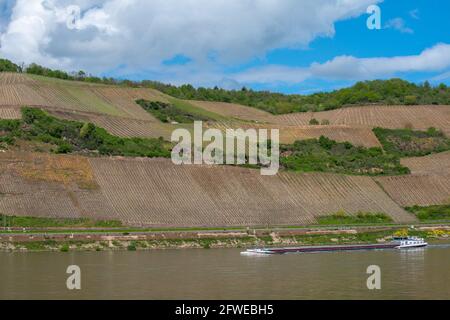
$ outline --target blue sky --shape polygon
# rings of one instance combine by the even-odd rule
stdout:
[[[382,11],[382,30],[369,30],[366,25],[369,14],[361,15],[360,17],[335,23],[336,33],[334,37],[319,37],[310,43],[308,49],[299,49],[295,50],[283,48],[270,51],[263,59],[255,59],[247,65],[256,66],[272,64],[302,67],[306,67],[315,62],[322,63],[341,55],[349,55],[366,58],[375,57],[388,57],[414,55],[421,53],[424,49],[433,47],[436,43],[450,43],[450,1],[430,0],[388,0],[378,5]],[[348,80],[344,81],[311,79],[299,85],[295,84],[289,85],[284,84],[274,85],[253,85],[258,89],[267,89],[293,93],[306,93],[343,87],[353,84],[356,81]],[[420,83],[428,80],[435,84],[443,82],[450,85],[450,73],[446,78],[433,79],[445,72],[407,72],[394,75],[388,74],[384,77],[376,78],[388,78],[397,76],[407,80]],[[388,26],[388,22],[395,19],[403,19],[406,30]]]
[[[332,90],[350,85],[360,80],[399,77],[419,83],[427,80],[435,84],[442,83],[450,84],[450,39],[449,24],[450,1],[438,0],[284,0],[277,1],[259,0],[149,0],[0,0],[0,55],[20,63],[37,63],[69,71],[83,69],[94,74],[139,80],[149,79],[178,84],[191,83],[197,86],[218,86],[232,88],[248,87],[290,93],[308,93]],[[369,30],[365,24],[369,16],[366,12],[368,5],[377,4],[381,10],[381,30]]]

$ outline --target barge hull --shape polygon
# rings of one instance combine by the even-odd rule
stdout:
[[[287,248],[283,248],[263,249],[268,254],[276,254],[297,253],[305,253],[324,252],[347,251],[351,251],[374,250],[379,250],[394,249],[398,248],[398,244],[378,244],[376,245],[357,245],[335,246],[309,247]]]

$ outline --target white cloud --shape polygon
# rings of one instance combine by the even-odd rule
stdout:
[[[390,29],[394,29],[399,31],[402,33],[407,33],[411,34],[414,33],[414,30],[406,26],[406,22],[401,18],[395,18],[390,20],[386,23],[385,28]]]
[[[450,70],[447,71],[443,73],[439,74],[436,76],[430,79],[431,81],[436,82],[442,82],[440,81],[450,80]]]
[[[309,79],[346,80],[370,79],[389,76],[404,72],[438,71],[445,74],[450,67],[450,44],[439,44],[416,55],[409,56],[362,58],[351,56],[340,56],[323,63],[314,63],[307,67],[294,67],[274,65],[253,68],[232,74],[224,72],[227,66],[236,66],[255,57],[263,57],[268,51],[278,48],[307,48],[310,42],[318,37],[333,37],[335,33],[334,24],[339,21],[365,14],[367,7],[383,0],[285,0],[281,1],[265,0],[51,0],[10,0],[0,0],[0,17],[3,22],[0,26],[0,55],[18,62],[36,62],[52,67],[68,70],[84,69],[96,73],[115,70],[117,75],[131,75],[135,74],[176,84],[189,83],[205,86],[219,84],[225,87],[237,88],[242,84],[297,84]],[[388,22],[386,26],[404,32],[413,32],[400,17]],[[74,5],[81,7],[80,18],[76,20],[73,29],[67,27],[67,21],[74,18],[67,9]],[[164,65],[163,62],[176,56],[188,57],[191,61],[183,65]],[[5,21],[4,17],[6,12],[11,12]],[[417,16],[418,12],[412,11],[411,16]]]
[[[414,19],[419,20],[420,18],[419,14],[420,14],[419,10],[417,9],[413,9],[415,10],[411,10],[409,13],[410,16]]]
[[[278,82],[291,83],[297,83],[301,82],[305,80],[311,76],[310,70],[303,68],[299,68],[277,65],[268,66],[247,70],[243,73],[237,74],[235,75],[235,79],[241,83],[274,83]]]
[[[289,47],[307,47],[312,40],[320,36],[334,36],[334,22],[358,16],[364,13],[368,5],[383,0],[285,0],[281,1],[267,0],[100,0],[17,0],[7,27],[1,36],[0,54],[18,62],[35,62],[66,69],[84,68],[96,72],[110,70],[124,64],[128,70],[142,70],[159,71],[163,70],[161,62],[181,54],[190,58],[200,71],[210,71],[213,66],[240,63],[256,56],[261,57],[271,49]],[[71,18],[66,9],[71,5],[78,5],[81,9],[81,18],[75,24],[77,28],[73,30],[67,28],[66,21]]]
[[[267,66],[251,69],[239,74],[235,75],[235,79],[244,83],[277,83],[281,82],[290,83],[298,83],[311,78],[317,79],[340,80],[351,80],[374,79],[380,77],[387,77],[406,72],[432,72],[443,71],[450,68],[450,44],[446,44],[442,43],[425,50],[417,55],[390,57],[358,58],[351,56],[338,56],[331,60],[324,63],[313,63],[309,68],[292,68],[284,66]]]

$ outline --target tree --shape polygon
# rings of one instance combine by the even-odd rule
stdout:
[[[319,125],[320,124],[318,120],[314,118],[310,120],[309,124],[312,125]]]
[[[409,95],[407,97],[406,95],[404,100],[406,105],[416,105],[417,103],[417,96]]]
[[[17,65],[6,59],[0,59],[0,72],[21,72],[21,68]]]
[[[83,71],[83,70],[79,70],[81,71],[78,71],[77,76],[78,79],[82,79],[86,78],[87,75],[86,72]]]

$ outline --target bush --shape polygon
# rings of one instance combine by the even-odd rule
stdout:
[[[416,215],[419,220],[424,221],[439,221],[450,220],[450,205],[437,205],[435,206],[423,207],[417,206],[406,208],[408,211]]]
[[[23,71],[20,69],[22,68],[8,60],[4,59],[0,59],[0,72],[14,72],[14,73]]]
[[[391,175],[406,174],[410,172],[408,168],[404,167],[400,164],[400,156],[385,153],[379,148],[372,148],[356,147],[349,143],[339,143],[323,136],[318,139],[314,139],[295,142],[293,145],[282,145],[280,149],[281,153],[280,163],[285,169],[303,172],[330,172],[347,174],[368,175]]]
[[[409,95],[411,96],[406,96],[405,99],[405,104],[408,105],[415,105],[417,104],[417,100],[418,100],[416,96],[413,96]]]
[[[8,123],[1,122],[0,126],[7,129],[15,137],[52,144],[56,146],[56,153],[66,153],[88,151],[93,152],[97,152],[102,155],[115,156],[146,157],[170,157],[171,144],[159,139],[131,138],[122,138],[111,135],[107,131],[92,124],[58,119],[49,115],[40,109],[28,108],[23,108],[22,112],[23,116],[23,121]]]
[[[309,121],[309,125],[319,125],[320,124],[318,120],[314,118]]]
[[[384,150],[389,153],[402,157],[411,157],[424,156],[429,154],[442,152],[450,150],[450,139],[445,136],[442,132],[434,128],[431,128],[426,131],[415,131],[408,129],[397,129],[393,130],[391,129],[375,128],[374,132],[377,137],[383,146]]]
[[[136,101],[141,107],[161,121],[165,123],[177,122],[178,123],[192,123],[195,121],[206,121],[211,120],[204,116],[199,115],[190,113],[183,110],[172,104],[168,104],[163,102],[155,101],[149,101],[141,99]]]
[[[319,224],[324,225],[342,225],[365,224],[384,224],[393,222],[392,218],[383,213],[372,213],[360,212],[355,216],[349,215],[344,212],[346,211],[340,211],[333,215],[318,218]]]
[[[84,219],[55,218],[46,218],[15,216],[6,216],[0,214],[0,226],[5,224],[10,227],[29,228],[116,228],[124,226],[120,221],[107,221]]]
[[[56,153],[61,154],[67,154],[72,152],[73,151],[73,147],[68,143],[64,143],[64,142],[57,146],[57,148]]]

